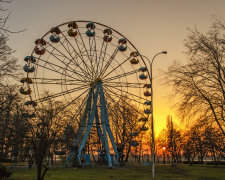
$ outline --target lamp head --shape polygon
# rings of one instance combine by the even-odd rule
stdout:
[[[167,51],[163,51],[160,53],[167,54]]]

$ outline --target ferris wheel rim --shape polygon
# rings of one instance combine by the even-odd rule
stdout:
[[[140,57],[142,61],[146,68],[147,66],[143,57],[139,52],[138,50],[131,42],[131,41],[122,34],[113,28],[109,27],[111,26],[104,25],[104,24],[93,21],[79,20],[75,20],[77,21],[71,21],[64,23],[61,24],[54,27],[58,27],[66,25],[71,22],[78,22],[87,23],[91,22],[102,26],[108,28],[109,28],[115,32],[128,41],[128,42],[134,49],[137,53],[139,53]],[[41,39],[42,39],[47,36],[50,32],[49,30],[48,32],[41,37]],[[148,67],[147,69],[148,77],[150,77],[150,73]],[[34,49],[31,54],[32,56],[34,53]],[[66,71],[68,66],[64,67],[66,68],[65,71]],[[41,56],[41,54],[38,59],[39,60]],[[30,95],[30,97],[32,101],[32,97]],[[27,72],[27,76],[28,78],[28,74]],[[130,81],[125,82],[127,83]],[[108,83],[110,82],[105,82]],[[114,83],[113,81],[112,83]]]

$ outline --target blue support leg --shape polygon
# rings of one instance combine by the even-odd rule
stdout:
[[[101,111],[101,120],[103,132],[103,134],[105,145],[106,153],[107,155],[108,165],[111,169],[112,167],[112,160],[110,154],[108,141],[107,137],[106,122],[107,115],[105,109],[104,111],[105,104],[104,95],[102,89],[102,84],[100,83],[99,82],[100,86],[100,95]]]
[[[78,150],[78,156],[77,156],[79,164],[81,165],[80,157],[81,155],[82,150],[84,147],[87,139],[90,133],[91,129],[93,125],[94,120],[97,107],[97,102],[99,91],[99,86],[97,86],[97,90],[96,90],[94,98],[92,107],[91,114],[89,117],[87,128],[83,138],[81,142],[81,144]]]
[[[107,131],[111,142],[116,156],[118,162],[119,158],[119,155],[114,139],[110,126],[108,116],[106,105],[104,95],[102,84],[100,86],[100,92],[102,93],[101,98],[102,96],[103,105],[102,110],[104,111],[105,117],[105,122]]]
[[[82,133],[83,132],[87,117],[87,113],[89,112],[91,101],[91,96],[93,93],[93,89],[90,89],[89,94],[86,105],[85,110],[85,111],[81,120],[80,126],[78,131],[77,135],[73,144],[73,147],[76,147],[78,144],[80,140]],[[73,156],[74,152],[74,150],[71,150],[67,158],[66,162],[66,166],[68,166]]]
[[[103,147],[106,146],[103,144],[105,144],[102,132],[100,125],[99,116],[98,117],[98,112],[96,109],[96,126],[98,135],[102,143]]]

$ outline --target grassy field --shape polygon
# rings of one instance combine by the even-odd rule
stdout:
[[[131,180],[135,179],[142,180],[148,180],[152,178],[151,170],[151,166],[134,166],[130,167],[116,168],[112,169],[104,168],[68,169],[61,168],[53,169],[49,170],[46,175],[45,180],[61,180],[65,179],[65,180],[69,179],[80,180],[113,180]],[[180,165],[175,166],[167,165],[156,165],[156,179],[166,179],[164,180],[173,179],[182,179],[215,180],[225,180],[225,166],[193,165],[194,166],[186,165]],[[13,175],[8,179],[12,180],[36,180],[36,169],[31,169],[29,170],[18,170],[14,171]]]

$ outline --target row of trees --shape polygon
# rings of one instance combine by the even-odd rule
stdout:
[[[77,104],[71,105],[71,107],[59,112],[64,106],[64,103],[50,99],[42,103],[41,106],[36,107],[36,117],[30,118],[26,117],[25,113],[31,113],[34,108],[24,105],[25,101],[19,93],[18,95],[18,87],[14,86],[9,86],[6,92],[1,94],[2,103],[0,109],[0,162],[8,162],[15,163],[28,161],[30,168],[35,161],[38,171],[38,179],[43,179],[48,168],[49,163],[53,163],[53,158],[56,152],[57,151],[64,150],[67,155],[70,150],[73,140],[76,136],[77,131],[80,125],[80,117],[82,117],[82,111],[80,116],[72,124],[71,122],[74,112],[78,108]],[[138,117],[134,111],[135,107],[131,107],[131,103],[128,104],[124,98],[117,102],[115,100],[109,105],[114,111],[117,110],[117,114],[114,114],[112,110],[109,110],[109,118],[112,119],[111,126],[115,139],[118,148],[120,148],[121,155],[120,160],[122,162],[127,162],[129,157],[132,156],[140,159],[143,151],[147,148],[149,149],[149,141],[143,140],[150,137],[146,135],[147,131],[140,131],[140,128],[143,127],[143,122],[138,122]],[[101,144],[95,128],[93,128],[93,131],[86,145],[87,145],[86,150],[95,155],[100,148],[101,150]],[[138,136],[131,137],[129,133],[139,131]],[[136,141],[139,145],[136,147],[131,146],[131,141]],[[49,94],[45,94],[44,96],[49,96]]]
[[[204,160],[213,161],[217,162],[217,161],[225,159],[225,140],[223,135],[219,129],[211,125],[207,124],[203,126],[197,123],[190,127],[185,130],[185,131],[178,128],[176,124],[173,122],[172,117],[168,116],[167,121],[167,128],[162,130],[157,140],[156,148],[158,149],[159,154],[165,163],[165,160],[170,161],[172,164],[177,163],[184,161],[191,164],[195,161],[199,161],[200,163],[204,163]]]
[[[4,87],[5,92],[1,94],[0,119],[0,162],[12,162],[14,163],[28,161],[30,166],[30,168],[35,160],[39,173],[38,174],[38,179],[42,179],[45,173],[48,169],[48,164],[50,159],[52,158],[56,148],[58,148],[58,144],[66,127],[68,124],[67,122],[70,117],[71,119],[71,114],[64,112],[55,117],[54,115],[57,110],[62,107],[62,103],[50,100],[42,104],[42,107],[37,109],[38,113],[38,116],[33,118],[28,118],[24,115],[26,112],[28,107],[24,105],[25,102],[22,98],[18,93],[18,88],[14,86],[8,86],[6,90]],[[41,176],[42,167],[45,167],[45,170]],[[44,161],[47,157],[48,161]],[[69,136],[67,140],[69,142]]]
[[[203,162],[204,157],[211,156],[215,162],[220,158],[224,159],[225,153],[225,147],[224,143],[225,131],[224,132],[225,124],[225,53],[225,21],[217,17],[213,17],[212,23],[207,33],[202,33],[196,28],[192,29],[188,29],[189,33],[188,37],[185,40],[186,54],[188,59],[184,64],[176,62],[167,69],[165,80],[165,84],[170,86],[173,88],[171,96],[177,98],[175,106],[177,110],[177,113],[183,122],[187,121],[193,124],[184,131],[179,130],[174,124],[171,118],[168,118],[167,123],[167,128],[160,134],[159,141],[159,147],[166,147],[163,153],[167,152],[170,156],[173,162],[179,162],[181,159],[181,154],[188,162],[192,162],[196,158]]]

